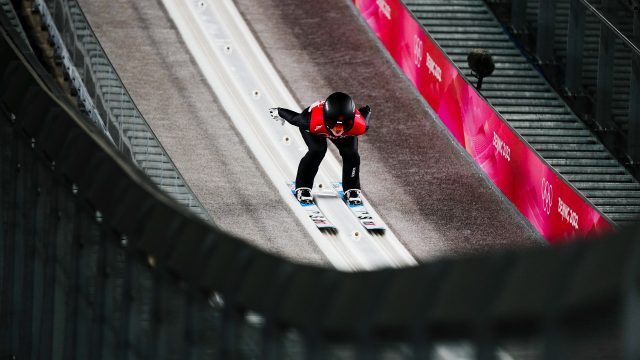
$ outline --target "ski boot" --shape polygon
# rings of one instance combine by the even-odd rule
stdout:
[[[297,188],[295,191],[296,198],[300,203],[305,204],[309,204],[313,203],[313,198],[311,194],[311,189],[306,187],[300,187],[302,188]]]
[[[346,191],[345,192],[345,197],[349,205],[361,205],[362,203],[361,194],[361,190],[357,189],[350,189]]]

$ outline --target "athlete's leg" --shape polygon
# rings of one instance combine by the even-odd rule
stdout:
[[[336,145],[343,160],[343,168],[342,175],[343,187],[345,191],[351,189],[360,189],[360,180],[359,176],[360,162],[360,158],[358,150],[358,138],[354,136],[338,139],[332,139],[332,142]]]
[[[300,128],[300,132],[305,142],[308,147],[308,151],[300,161],[296,178],[296,188],[305,187],[312,188],[314,180],[327,149],[327,143],[325,137],[315,136],[301,129]]]

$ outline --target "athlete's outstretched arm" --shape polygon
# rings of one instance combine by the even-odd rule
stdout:
[[[309,108],[304,109],[301,114],[294,111],[284,108],[278,108],[278,115],[282,118],[288,122],[293,125],[301,128],[308,131],[310,124],[310,120],[311,116],[310,115]]]

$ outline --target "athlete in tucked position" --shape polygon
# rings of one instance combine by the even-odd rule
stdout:
[[[352,204],[362,204],[359,175],[360,159],[358,151],[358,136],[362,135],[368,130],[371,111],[368,105],[357,110],[354,102],[350,96],[341,92],[335,92],[324,101],[319,101],[309,106],[300,113],[284,108],[269,108],[270,115],[274,120],[279,121],[284,125],[285,120],[298,128],[309,150],[301,160],[298,169],[296,179],[296,198],[303,203],[309,203],[313,201],[311,193],[314,180],[327,149],[327,137],[335,144],[343,160],[342,180],[346,199]]]

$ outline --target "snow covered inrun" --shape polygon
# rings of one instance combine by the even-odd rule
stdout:
[[[267,108],[277,106],[300,110],[299,106],[261,49],[231,0],[162,0],[202,72],[244,139],[282,197],[296,215],[322,252],[337,269],[348,271],[367,270],[385,267],[398,267],[414,265],[416,261],[397,239],[389,227],[385,233],[368,233],[338,196],[316,196],[316,201],[321,210],[338,229],[337,233],[321,232],[313,223],[291,194],[287,183],[294,178],[299,160],[307,150],[297,128],[287,125],[283,127],[269,118]],[[316,186],[322,184],[323,188],[330,189],[333,182],[341,180],[341,162],[328,152],[316,178]],[[380,219],[371,204],[366,203],[373,216]]]

